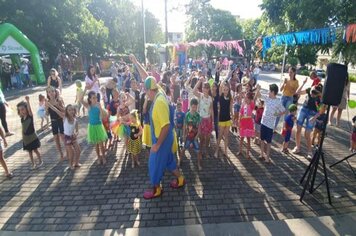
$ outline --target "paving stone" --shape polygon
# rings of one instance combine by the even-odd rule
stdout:
[[[111,228],[170,226],[188,224],[229,222],[298,218],[356,212],[356,184],[353,176],[347,165],[341,164],[332,169],[327,168],[332,192],[342,194],[341,198],[333,198],[332,208],[327,202],[324,184],[312,195],[307,192],[302,204],[299,200],[299,195],[302,189],[298,182],[309,162],[303,156],[283,155],[279,151],[283,138],[276,133],[272,146],[272,165],[267,165],[258,159],[259,147],[252,145],[252,160],[236,156],[239,144],[235,135],[230,134],[229,160],[222,158],[216,159],[212,157],[203,158],[204,173],[196,170],[196,154],[186,155],[191,159],[185,159],[181,169],[187,180],[187,186],[178,190],[169,189],[169,184],[172,178],[170,173],[165,173],[162,183],[164,190],[163,197],[147,201],[143,199],[143,193],[149,185],[147,166],[148,161],[146,157],[140,156],[141,166],[134,170],[130,168],[130,160],[125,159],[121,153],[123,149],[123,142],[119,143],[117,153],[108,158],[108,164],[104,167],[95,165],[96,156],[94,146],[88,144],[85,139],[88,117],[78,118],[80,130],[78,140],[82,148],[81,162],[82,166],[73,172],[65,170],[67,163],[58,163],[57,151],[50,131],[39,133],[42,145],[40,150],[46,165],[37,170],[31,172],[27,154],[22,151],[21,140],[21,124],[16,114],[8,114],[8,120],[11,130],[17,131],[15,135],[8,138],[9,147],[5,150],[4,154],[10,169],[14,171],[15,177],[10,181],[0,181],[0,230],[19,231],[44,231],[87,230]],[[342,128],[328,127],[328,136],[325,140],[325,153],[327,166],[347,155],[349,143],[348,126],[343,115]],[[71,85],[62,89],[65,103],[74,102],[75,86]],[[38,90],[27,91],[33,102],[33,109],[37,109],[36,104],[39,92],[43,93],[45,86]],[[6,94],[12,108],[24,97]],[[212,140],[210,153],[215,150],[216,141]],[[350,159],[351,166],[356,167],[356,159]],[[356,115],[356,110],[350,110],[350,116]],[[36,117],[35,124],[37,129],[40,122]],[[317,176],[321,180],[321,171]],[[289,146],[294,147],[293,140]]]

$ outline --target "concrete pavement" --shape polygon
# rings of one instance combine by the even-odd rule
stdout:
[[[45,236],[50,234],[52,236],[149,236],[174,235],[185,236],[183,235],[200,236],[237,235],[252,236],[269,236],[273,235],[294,236],[303,235],[314,236],[321,235],[325,236],[346,235],[353,235],[356,230],[356,224],[355,226],[356,216],[355,212],[350,214],[332,216],[316,217],[301,219],[293,219],[270,221],[255,221],[249,222],[227,223],[214,224],[192,225],[179,226],[161,227],[134,228],[118,229],[96,230],[81,231],[61,232],[25,232],[27,233],[6,231],[0,232],[0,236],[19,236],[23,235],[30,236]]]

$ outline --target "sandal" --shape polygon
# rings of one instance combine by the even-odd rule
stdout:
[[[13,172],[12,174],[11,172],[7,174],[6,177],[6,178],[10,179],[13,178]]]
[[[181,177],[178,177],[178,178],[171,181],[170,186],[172,188],[177,189],[182,187],[186,184],[185,179],[182,175]],[[183,178],[182,179],[181,183],[179,183],[179,178]]]
[[[294,148],[292,152],[294,154],[300,154],[301,152],[299,149],[295,148]]]
[[[287,149],[282,149],[281,152],[285,154],[289,154],[289,150]]]
[[[162,187],[158,187],[151,190],[147,190],[144,194],[143,196],[145,200],[153,199],[159,197],[163,194],[163,192],[161,188]]]

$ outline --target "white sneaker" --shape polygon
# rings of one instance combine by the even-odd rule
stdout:
[[[34,162],[34,164],[32,164],[32,170],[34,170],[38,167],[37,166]]]
[[[307,159],[310,159],[310,161],[313,157],[312,151],[311,153],[310,151],[307,155]]]

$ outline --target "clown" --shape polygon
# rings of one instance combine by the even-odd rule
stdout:
[[[175,161],[174,154],[177,150],[177,143],[173,126],[174,125],[173,118],[173,111],[169,105],[166,97],[164,93],[157,84],[155,77],[150,76],[145,79],[144,85],[149,99],[152,103],[150,111],[150,123],[151,129],[152,145],[149,157],[149,171],[150,181],[153,188],[144,193],[144,199],[151,199],[161,196],[162,192],[162,187],[159,185],[166,169],[170,170],[176,178],[170,184],[171,187],[176,189],[185,186],[185,180],[178,169]]]

